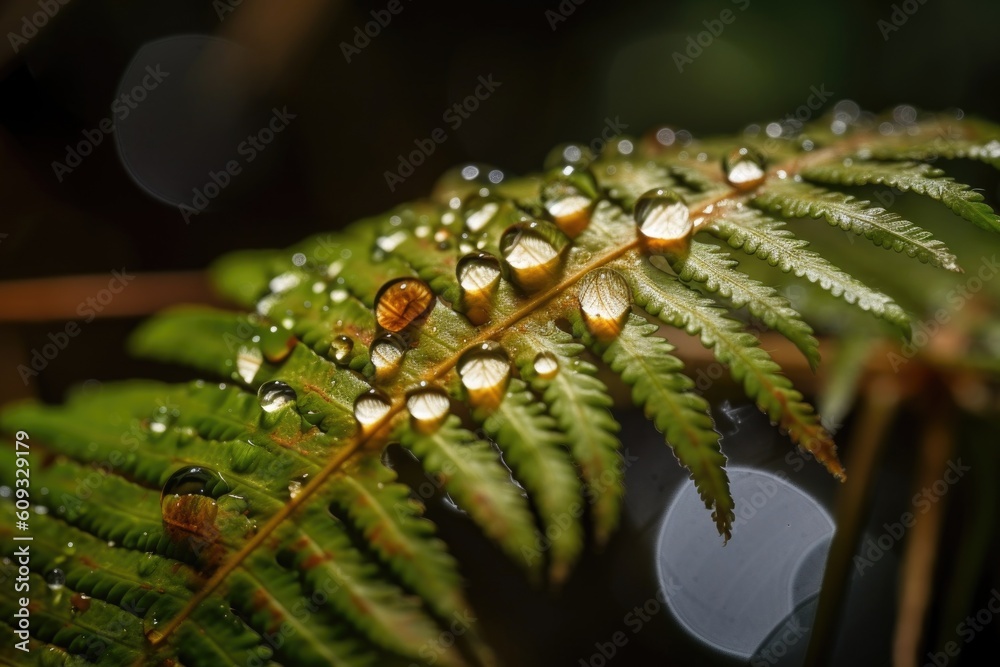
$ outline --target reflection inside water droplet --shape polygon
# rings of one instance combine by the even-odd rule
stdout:
[[[374,340],[371,345],[369,351],[370,359],[375,369],[376,380],[386,379],[396,373],[401,366],[404,354],[404,345],[397,335],[389,333]]]
[[[519,287],[528,291],[536,291],[550,284],[556,280],[562,267],[561,252],[566,242],[565,235],[548,223],[532,222],[514,224],[501,236],[500,247],[506,267],[510,270],[511,278]]]
[[[466,315],[472,323],[478,325],[487,321],[491,312],[493,296],[501,278],[501,271],[499,261],[491,255],[486,253],[475,253],[464,256],[458,263],[456,267],[456,273],[461,291],[461,298],[458,306]]]
[[[377,323],[385,330],[396,333],[426,317],[436,301],[436,296],[426,283],[416,278],[402,278],[391,281],[383,286],[376,297],[375,312]]]
[[[430,387],[423,387],[409,394],[407,401],[407,407],[410,413],[414,427],[424,432],[429,432],[437,429],[450,412],[450,400],[446,393],[441,389]]]
[[[733,151],[726,156],[723,162],[723,168],[727,181],[734,187],[740,190],[749,190],[761,184],[765,179],[765,160],[763,154],[751,147],[744,146]]]
[[[537,354],[533,361],[533,369],[542,379],[550,379],[556,376],[559,371],[559,364],[555,355],[550,352],[547,351]]]
[[[619,273],[611,269],[602,268],[591,271],[581,280],[579,288],[579,299],[581,311],[585,324],[592,335],[602,341],[609,341],[619,334],[626,319],[631,310],[632,302],[631,290],[625,278]]]
[[[55,568],[48,571],[45,575],[45,580],[47,585],[50,590],[55,591],[61,590],[64,587],[66,579],[65,573],[60,568]]]
[[[496,342],[488,341],[469,350],[459,359],[458,370],[462,383],[469,395],[469,400],[474,406],[491,408],[499,405],[504,395],[510,376],[510,362],[508,356]]]
[[[354,410],[355,417],[363,431],[368,431],[379,423],[382,418],[386,416],[390,410],[391,404],[387,397],[375,390],[371,391],[358,397],[355,403]]]
[[[693,229],[689,208],[678,193],[667,189],[654,189],[643,194],[634,204],[634,218],[639,230],[640,239],[648,252],[681,256],[687,253]]]
[[[283,381],[274,380],[262,384],[258,391],[258,398],[261,408],[267,413],[272,413],[294,402],[297,397],[295,390]]]
[[[354,341],[349,337],[345,335],[339,335],[332,342],[329,350],[328,355],[335,363],[341,366],[345,366],[349,364],[352,351],[353,351]]]

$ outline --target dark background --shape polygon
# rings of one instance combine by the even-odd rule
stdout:
[[[780,119],[804,104],[816,88],[832,93],[823,110],[846,97],[873,111],[905,103],[932,110],[956,107],[997,121],[995,88],[1000,70],[1000,4],[993,0],[811,3],[745,2],[562,2],[574,10],[553,26],[545,11],[559,11],[559,2],[457,3],[402,0],[403,11],[347,63],[340,47],[387,2],[330,4],[307,22],[311,31],[286,34],[282,20],[314,2],[273,2],[275,15],[256,20],[262,0],[245,0],[221,17],[211,0],[129,3],[112,0],[72,0],[15,55],[6,38],[0,45],[0,234],[0,281],[88,273],[103,275],[122,267],[141,272],[203,268],[226,251],[249,247],[280,247],[428,193],[442,171],[464,161],[485,162],[517,174],[537,170],[551,146],[567,140],[591,141],[615,118],[635,136],[662,122],[700,135],[737,132],[747,124]],[[111,135],[59,183],[50,166],[105,117],[128,66],[144,44],[184,33],[244,37],[248,73],[266,81],[244,88],[227,79],[218,100],[205,97],[162,112],[171,133],[184,128],[180,142],[152,128],[140,149],[149,168],[185,191],[205,183],[207,170],[220,168],[242,137],[264,125],[272,107],[286,107],[298,116],[246,175],[235,179],[216,203],[186,224],[178,209],[149,195],[128,175]],[[622,611],[648,597],[648,583],[614,584],[629,569],[637,580],[647,577],[650,557],[644,535],[624,532],[604,557],[587,557],[569,590],[557,598],[523,588],[513,567],[491,556],[471,565],[475,602],[488,605],[495,639],[519,660],[535,654],[542,664],[571,664],[621,627]],[[0,323],[2,355],[0,402],[30,394],[57,401],[68,385],[142,375],[181,380],[190,374],[127,359],[121,348],[134,318],[99,319],[26,387],[12,369],[74,315],[56,313],[48,321]],[[448,139],[393,192],[383,175],[437,127],[447,128]],[[502,85],[455,131],[446,126],[441,115],[490,74]],[[726,8],[737,17],[681,73],[673,59]],[[36,10],[35,2],[8,2],[0,12],[4,35],[20,28],[22,16]],[[169,90],[152,91],[131,121],[153,123]],[[631,664],[648,664],[664,647],[650,638],[630,647]],[[271,72],[269,44],[291,42],[288,58]],[[475,561],[482,545],[462,542],[455,551],[467,562]],[[676,480],[646,480],[663,499]],[[676,638],[681,664],[698,653]],[[907,22],[886,34],[895,6]],[[433,509],[446,535],[457,527]],[[187,169],[192,151],[208,161]],[[228,85],[242,93],[227,105]]]

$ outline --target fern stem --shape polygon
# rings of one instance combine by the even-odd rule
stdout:
[[[820,667],[830,664],[839,620],[847,592],[853,558],[861,538],[877,478],[877,470],[885,449],[886,435],[901,402],[901,389],[895,380],[882,375],[872,382],[864,396],[857,430],[848,450],[848,467],[852,472],[851,480],[843,486],[836,503],[836,531],[830,549],[823,578],[819,601],[809,643],[805,664]]]

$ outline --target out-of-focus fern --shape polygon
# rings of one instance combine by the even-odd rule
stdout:
[[[958,257],[925,229],[835,188],[876,183],[938,199],[962,218],[993,232],[1000,223],[979,194],[921,162],[939,157],[977,159],[1000,167],[1000,128],[983,122],[932,117],[888,135],[866,121],[835,135],[825,120],[803,130],[807,137],[716,139],[682,143],[612,141],[606,154],[594,159],[579,145],[559,148],[545,174],[518,179],[472,165],[443,177],[432,197],[279,251],[242,252],[223,258],[214,269],[221,292],[254,312],[244,314],[190,307],[161,314],[135,332],[132,348],[139,355],[192,366],[213,380],[177,385],[132,381],[70,396],[64,407],[18,404],[2,413],[3,429],[30,433],[33,451],[47,462],[33,468],[32,655],[73,664],[80,658],[104,664],[392,664],[431,658],[443,664],[491,663],[491,652],[472,626],[455,646],[437,641],[440,632],[469,614],[457,567],[418,503],[381,456],[391,442],[410,451],[459,508],[533,577],[564,580],[588,540],[605,543],[619,518],[623,474],[611,398],[597,372],[602,365],[622,378],[691,476],[721,534],[729,539],[734,516],[725,463],[709,409],[659,325],[674,327],[700,339],[769,418],[838,477],[844,476],[831,435],[760,342],[747,314],[790,340],[815,368],[820,352],[812,328],[780,292],[740,268],[754,258],[809,282],[909,335],[909,317],[893,298],[864,282],[864,266],[878,251],[858,255],[856,278],[795,234],[796,218],[818,218],[944,270],[960,271]],[[8,585],[1,590],[5,658],[17,659],[11,619],[16,602]],[[0,500],[0,532],[7,558],[13,555],[14,501]],[[3,470],[0,483],[14,487],[13,472]]]

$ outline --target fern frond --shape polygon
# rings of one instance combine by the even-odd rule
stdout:
[[[699,338],[763,412],[838,477],[844,476],[833,442],[817,414],[733,310],[747,313],[792,341],[814,367],[820,362],[814,329],[826,335],[864,310],[909,335],[910,319],[853,251],[842,270],[826,258],[836,250],[816,247],[792,233],[783,218],[819,218],[923,262],[957,271],[953,251],[912,222],[840,191],[840,187],[881,184],[938,200],[984,229],[1000,232],[1000,222],[978,193],[917,160],[968,157],[1000,167],[1000,128],[982,121],[941,119],[914,124],[906,134],[883,135],[862,125],[834,135],[822,120],[804,128],[811,145],[784,136],[768,144],[768,159],[743,137],[684,142],[685,146],[615,142],[605,155],[549,165],[546,174],[490,181],[474,168],[450,173],[435,187],[433,197],[359,221],[342,231],[311,237],[287,249],[233,253],[211,270],[220,291],[251,313],[181,306],[139,326],[129,345],[139,356],[188,366],[213,380],[177,385],[140,381],[105,385],[98,393],[73,392],[61,408],[23,402],[0,412],[0,429],[30,432],[33,453],[45,458],[34,482],[49,489],[32,518],[36,550],[31,577],[39,591],[55,569],[64,580],[33,614],[31,647],[59,663],[391,665],[432,657],[443,665],[495,661],[476,629],[444,647],[439,634],[468,609],[456,564],[408,487],[398,482],[383,453],[394,444],[415,455],[433,489],[447,494],[479,529],[534,579],[565,580],[584,546],[583,516],[590,514],[595,542],[607,543],[622,507],[623,467],[609,388],[597,376],[602,371],[619,375],[692,479],[721,534],[730,539],[735,509],[719,439],[708,408],[655,320]],[[830,317],[783,295],[780,273],[754,270],[698,236],[710,236],[842,298]],[[842,415],[859,354],[840,366],[833,410]],[[10,620],[17,601],[0,587],[1,635],[12,640]],[[0,537],[10,537],[14,504],[0,496]],[[86,639],[97,635],[106,649],[95,656]],[[2,468],[0,485],[14,486],[13,473]],[[105,631],[119,617],[122,631]]]
[[[763,260],[787,273],[803,277],[847,302],[886,320],[897,327],[908,336],[910,331],[910,317],[889,296],[866,285],[832,264],[815,251],[808,249],[808,242],[798,238],[786,227],[785,223],[768,217],[751,208],[743,207],[716,217],[705,230],[726,242],[732,247],[740,249]]]
[[[723,311],[669,277],[664,277],[648,262],[644,262],[641,270],[631,274],[631,282],[637,302],[651,314],[665,322],[700,337],[705,347],[713,349],[717,359],[729,368],[734,379],[743,385],[746,393],[771,419],[787,431],[792,440],[811,453],[837,477],[844,476],[832,438],[821,425],[813,407],[803,401],[803,397],[780,372],[780,368],[762,348],[753,334],[743,331],[739,323],[724,316]]]
[[[952,271],[959,271],[955,256],[942,242],[933,238],[931,233],[882,208],[869,206],[869,202],[838,192],[832,192],[786,179],[770,185],[755,197],[753,204],[773,214],[796,217],[824,218],[832,225],[865,237],[877,245],[905,253],[922,261]]]
[[[801,175],[807,180],[834,185],[883,185],[928,196],[943,203],[961,217],[988,231],[1000,232],[1000,219],[984,201],[983,195],[945,176],[943,171],[926,164],[909,162],[889,163],[855,160],[849,158],[836,165],[819,165],[805,169]],[[943,247],[939,247],[939,251],[943,252]]]

